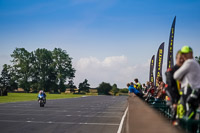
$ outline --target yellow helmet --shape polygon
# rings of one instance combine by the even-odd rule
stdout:
[[[192,48],[188,46],[183,46],[181,50],[181,53],[186,54],[192,52],[193,52]]]

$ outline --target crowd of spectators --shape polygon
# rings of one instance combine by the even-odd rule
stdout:
[[[193,52],[192,48],[188,46],[184,46],[177,52],[176,57],[176,64],[165,72],[166,80],[165,84],[162,77],[157,77],[156,79],[156,83],[150,82],[149,81],[144,84],[141,85],[137,78],[133,80],[135,83],[132,82],[127,84],[128,89],[129,91],[129,95],[132,96],[136,95],[140,97],[142,99],[148,102],[150,99],[154,99],[154,102],[151,104],[156,104],[157,102],[164,101],[166,102],[166,105],[170,107],[172,115],[172,124],[175,125],[179,125],[180,120],[183,119],[188,119],[195,120],[196,116],[196,111],[199,106],[200,96],[200,66],[198,62],[193,58]],[[196,132],[197,130],[197,125],[193,123],[192,128],[192,132]]]

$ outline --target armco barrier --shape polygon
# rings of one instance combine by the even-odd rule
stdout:
[[[198,133],[200,133],[200,110],[197,110],[197,113],[199,117],[194,120],[190,119],[186,118],[188,117],[183,117],[183,118],[179,120],[179,126],[187,132]],[[172,113],[170,107],[166,105],[166,101],[162,100],[158,101],[156,101],[153,99],[149,100],[148,103],[149,105],[157,110],[167,118],[170,119],[172,118]]]
[[[160,113],[154,109],[152,108],[145,102],[138,97],[136,96],[129,96],[128,101],[128,110],[127,115],[125,118],[124,125],[123,123],[122,133],[182,133],[185,131],[183,130],[172,126],[169,120],[168,120]]]

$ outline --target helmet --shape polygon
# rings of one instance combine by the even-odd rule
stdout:
[[[191,47],[187,46],[183,46],[181,50],[181,53],[185,54],[189,53],[193,51]]]

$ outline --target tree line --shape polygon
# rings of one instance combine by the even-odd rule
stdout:
[[[44,48],[41,49],[39,48],[34,51],[30,52],[23,48],[16,48],[11,55],[12,59],[10,64],[12,65],[4,64],[1,72],[0,81],[0,96],[7,95],[7,91],[12,91],[19,88],[23,88],[25,92],[38,92],[39,90],[43,90],[46,92],[58,93],[63,92],[69,87],[73,92],[76,87],[74,84],[73,79],[75,75],[76,70],[72,67],[72,58],[68,55],[66,51],[60,48],[56,48],[52,51],[48,50]],[[110,92],[114,95],[121,91],[126,93],[128,90],[120,90],[115,83],[112,87],[109,83],[103,82],[96,88],[99,94],[105,94],[109,96]],[[90,84],[86,78],[82,83],[79,84],[78,89],[79,93],[84,92],[88,93],[90,88]]]
[[[37,50],[30,52],[28,51],[24,48],[16,48],[11,55],[12,58],[11,63],[12,65],[3,64],[3,69],[1,73],[0,82],[1,94],[6,92],[7,91],[11,91],[18,88],[23,88],[26,92],[30,92],[30,88],[34,91],[42,90],[50,92],[52,91],[53,92],[64,91],[66,87],[64,82],[69,82],[69,85],[73,86],[73,79],[75,76],[75,70],[72,66],[72,58],[68,55],[66,51],[61,49],[62,48],[56,48],[52,51],[48,50],[44,48],[42,49],[38,48]]]
[[[97,88],[93,88],[93,89],[97,89],[97,93],[99,94],[106,95],[116,95],[118,93],[128,93],[128,89],[127,88],[121,89],[120,90],[117,86],[117,84],[110,85],[110,83],[102,82],[102,84],[101,82]],[[81,93],[89,93],[89,89],[91,89],[87,79],[86,79],[81,83],[79,83],[78,92]]]

